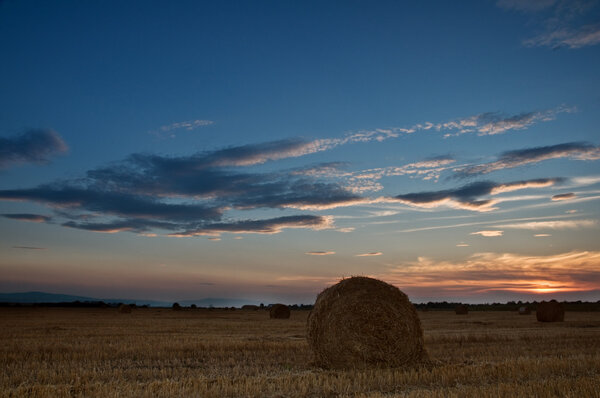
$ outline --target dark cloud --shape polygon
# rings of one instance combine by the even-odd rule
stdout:
[[[331,217],[308,215],[298,215],[294,216],[287,216],[261,220],[246,220],[228,223],[213,223],[199,228],[171,234],[171,235],[180,237],[187,236],[210,235],[214,236],[224,233],[247,233],[270,234],[275,234],[280,232],[284,229],[293,228],[300,228],[317,230],[331,228],[333,225]]]
[[[218,223],[227,209],[281,208],[322,209],[361,203],[366,200],[334,182],[322,183],[317,181],[317,176],[290,171],[276,173],[241,172],[238,166],[261,163],[266,160],[294,156],[312,151],[312,144],[299,140],[286,140],[230,148],[188,156],[170,157],[147,154],[134,154],[123,161],[101,168],[88,171],[84,178],[24,189],[0,190],[0,200],[26,200],[45,204],[54,209],[56,218],[66,227],[102,232],[128,231],[142,233],[157,229],[172,231],[187,231],[191,234],[199,234],[207,231],[275,233],[284,228],[319,228],[325,219],[305,215],[267,220],[246,220],[230,223]]]
[[[3,217],[11,219],[23,221],[38,222],[42,223],[43,222],[49,222],[51,219],[51,217],[42,215],[26,213],[12,213],[10,214],[1,214]]]
[[[98,232],[111,233],[124,231],[140,233],[144,233],[155,229],[172,230],[176,230],[182,228],[181,224],[148,220],[132,219],[128,219],[126,220],[120,220],[103,223],[99,222],[95,223],[91,222],[81,222],[69,221],[62,224],[63,226],[72,228]]]
[[[154,155],[137,155],[131,156],[126,162],[105,168],[93,170],[87,173],[90,185],[102,190],[108,189],[140,195],[149,195],[161,197],[191,197],[214,200],[224,206],[234,206],[238,208],[254,208],[261,207],[280,208],[284,207],[307,208],[325,208],[352,204],[363,199],[335,183],[317,183],[315,177],[294,172],[288,173],[242,173],[225,168],[210,167],[204,162],[198,162],[197,156],[171,158]],[[218,157],[214,153],[206,158]]]
[[[334,251],[308,251],[310,252],[305,252],[306,255],[318,256],[322,256],[333,255],[337,252]]]
[[[127,217],[184,221],[219,219],[222,213],[222,209],[201,205],[168,203],[160,202],[150,198],[117,192],[95,190],[90,188],[41,186],[33,189],[5,190],[0,190],[0,199],[7,200],[26,200],[44,203],[52,206],[65,207]]]
[[[414,206],[430,208],[446,204],[458,208],[477,211],[487,211],[494,210],[494,206],[499,200],[484,197],[526,188],[535,188],[553,185],[563,180],[559,178],[550,178],[546,179],[538,179],[518,181],[507,183],[497,183],[490,181],[483,181],[471,183],[458,188],[445,190],[420,192],[394,196],[394,200]]]
[[[570,192],[572,193],[559,194],[552,196],[551,200],[555,201],[568,200],[576,198],[576,197],[575,193],[574,193]]]
[[[48,129],[31,129],[20,135],[8,138],[0,137],[0,168],[5,168],[16,164],[25,163],[44,163],[48,162],[50,157],[67,151],[68,147],[59,135],[55,131]]]
[[[12,248],[16,249],[33,250],[45,250],[46,248],[30,246],[12,246]]]
[[[158,169],[166,172],[182,170],[188,172],[211,168],[234,167],[254,165],[263,163],[267,161],[301,156],[322,150],[316,143],[299,139],[287,139],[262,143],[231,147],[213,151],[201,152],[190,156],[180,157],[165,157],[154,155],[135,154],[130,157],[129,163],[142,169]]]
[[[486,174],[494,171],[522,166],[528,164],[537,163],[545,160],[563,158],[568,158],[578,160],[595,160],[600,159],[600,147],[588,143],[576,142],[570,142],[556,145],[530,148],[519,150],[508,151],[501,154],[496,162],[487,163],[454,169],[457,177],[463,177],[481,174]]]
[[[210,166],[215,166],[219,167],[228,166],[243,166],[263,163],[269,160],[274,160],[301,156],[322,150],[317,144],[299,139],[286,139],[284,140],[273,141],[264,143],[233,147],[215,151],[204,156],[204,161]]]
[[[304,209],[325,209],[342,206],[348,206],[365,202],[365,199],[334,183],[320,183],[313,180],[299,179],[301,180],[288,180],[276,190],[264,189],[257,195],[253,195],[252,193],[237,197],[233,204],[238,208],[255,208],[266,207],[273,208],[286,207]]]

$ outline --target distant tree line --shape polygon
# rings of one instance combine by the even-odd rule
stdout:
[[[122,303],[107,303],[103,301],[74,301],[72,302],[34,303],[22,303],[0,302],[0,307],[54,307],[77,308],[118,308]],[[539,301],[516,301],[503,303],[467,304],[469,311],[517,311],[522,307],[528,307],[532,310],[536,309]],[[600,311],[600,300],[593,302],[577,300],[579,301],[562,301],[565,311],[586,312]],[[455,308],[464,303],[458,302],[450,302],[445,301],[439,302],[418,303],[414,304],[415,308],[422,311],[453,311]],[[240,308],[232,307],[199,307],[193,304],[189,307],[180,306],[178,303],[174,303],[173,307],[163,307],[163,308],[196,309],[200,310],[204,309],[213,310],[217,309],[228,310],[235,310]],[[305,304],[293,304],[288,306],[292,310],[312,310],[313,305]],[[266,305],[261,303],[260,306],[250,305],[241,307],[256,307],[256,309],[270,309],[273,304]],[[150,308],[146,305],[125,304],[135,308]]]
[[[528,307],[532,310],[535,310],[540,301],[522,302],[524,301],[510,301],[506,303],[464,304],[468,307],[469,311],[517,311],[522,307]],[[579,311],[583,312],[600,311],[600,301],[592,302],[577,300],[579,301],[562,301],[563,306],[566,311]],[[444,301],[442,302],[437,302],[419,303],[414,305],[418,310],[425,311],[431,310],[434,311],[453,310],[458,306],[465,303],[457,302],[450,302]]]

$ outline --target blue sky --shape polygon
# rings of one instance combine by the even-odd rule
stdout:
[[[371,275],[394,283],[416,301],[451,299],[477,301],[558,297],[600,300],[598,231],[600,86],[600,4],[595,1],[512,0],[459,2],[225,2],[21,2],[8,0],[0,3],[0,203],[0,291],[41,290],[77,294],[171,300],[222,297],[309,303],[322,288],[347,275]]]

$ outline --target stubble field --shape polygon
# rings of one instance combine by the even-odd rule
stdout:
[[[564,323],[541,324],[535,321],[535,314],[522,316],[512,312],[473,312],[461,316],[445,311],[419,312],[425,335],[425,343],[432,363],[409,369],[382,369],[334,371],[315,368],[305,337],[307,311],[293,311],[290,320],[271,320],[266,311],[136,309],[130,314],[120,314],[116,309],[18,308],[0,308],[0,397],[65,397],[69,396],[102,397],[398,397],[600,397],[600,313],[568,312]]]

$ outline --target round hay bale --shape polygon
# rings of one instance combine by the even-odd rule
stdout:
[[[291,314],[290,310],[288,306],[283,304],[275,304],[271,306],[269,314],[270,318],[279,319],[289,319]]]
[[[240,308],[243,310],[252,311],[257,311],[259,310],[259,306],[255,305],[251,305],[247,304],[248,305],[244,305]]]
[[[416,311],[406,295],[397,288],[380,280],[364,277],[354,277],[345,279],[321,292],[318,296],[313,309],[308,316],[307,325],[307,338],[317,364],[327,368],[397,367],[415,364],[426,359],[427,355],[425,351],[421,324]]]
[[[564,321],[564,309],[561,303],[560,303],[555,300],[548,301],[550,302],[543,301],[537,305],[536,311],[536,315],[537,321],[542,322],[560,322]]]
[[[173,302],[172,308],[173,310],[178,311],[182,310],[182,309],[181,305],[177,302],[175,302],[174,304]]]
[[[455,314],[460,315],[467,315],[468,313],[468,306],[463,304],[461,304],[455,307]]]
[[[519,315],[530,315],[531,313],[531,309],[527,306],[521,306],[518,311]]]
[[[118,308],[119,313],[123,313],[130,314],[132,311],[132,307],[128,305],[124,304],[120,304]]]

